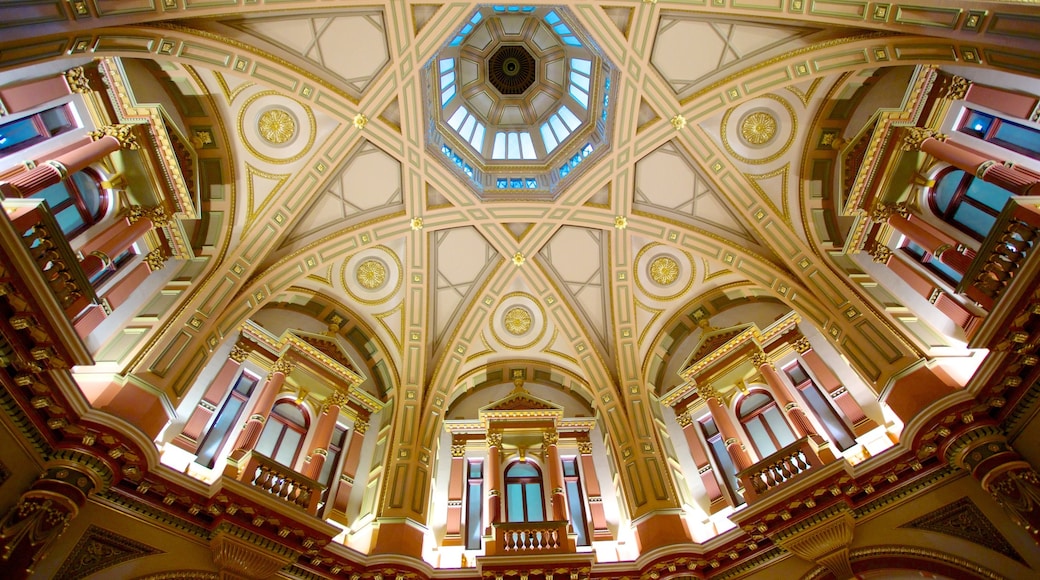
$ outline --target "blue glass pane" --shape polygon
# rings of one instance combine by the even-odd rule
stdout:
[[[455,74],[453,70],[449,70],[449,71],[441,75],[440,82],[442,87],[446,87],[454,83],[455,78]]]
[[[568,35],[572,33],[565,24],[561,23],[553,27],[556,32],[561,35]]]
[[[522,188],[523,184],[523,183],[522,179],[518,178],[514,178],[510,180],[510,188],[514,189],[518,189]]]
[[[0,127],[0,150],[12,147],[20,144],[40,136],[40,132],[36,128],[31,117],[24,119],[18,120]]]
[[[448,104],[456,92],[456,88],[454,84],[447,88],[442,91],[442,98],[441,100],[442,108]]]
[[[439,68],[441,73],[448,71],[453,69],[454,65],[454,59],[450,58],[445,59],[441,59],[439,62]]]
[[[86,225],[78,210],[75,206],[70,206],[61,211],[55,216],[56,220],[64,233],[69,234]]]
[[[587,76],[591,76],[591,61],[584,59],[571,58],[571,67],[575,70],[583,73]],[[609,86],[609,79],[608,81],[608,88]]]
[[[582,107],[587,109],[589,97],[588,94],[583,91],[572,84],[569,88],[569,92],[571,95]]]
[[[590,83],[590,79],[587,77],[576,72],[572,72],[571,77],[571,83],[579,87],[585,91],[585,92],[589,92]]]
[[[512,483],[506,485],[507,513],[507,518],[509,522],[524,522],[523,492],[522,484],[516,483]]]
[[[939,212],[942,213],[946,212],[964,174],[963,170],[955,170],[944,175],[936,185],[934,192],[934,199]]]
[[[979,209],[967,204],[961,204],[953,215],[953,221],[960,224],[984,238],[992,227],[995,221],[995,217],[988,214]]]
[[[480,12],[476,12],[470,21],[473,24],[477,24],[482,19],[482,15]]]
[[[564,43],[570,46],[574,46],[578,47],[582,46],[581,42],[577,38],[573,36],[565,36],[561,38],[564,42]]]
[[[506,477],[539,477],[539,472],[532,464],[525,462],[518,462],[511,465],[506,472]]]
[[[481,123],[477,123],[472,138],[469,140],[472,146],[479,151],[482,149],[485,132],[485,127]]]
[[[530,189],[537,189],[538,185],[537,180],[533,178],[527,178],[526,183],[527,188]]]
[[[82,172],[77,172],[72,175],[72,180],[75,184],[79,192],[80,196],[86,207],[88,214],[94,218],[99,217],[99,212],[101,205],[101,193],[97,182],[94,178],[87,174]]]
[[[63,183],[59,183],[50,186],[30,196],[36,199],[44,199],[52,210],[59,207],[70,199],[69,193],[66,187]]]
[[[592,145],[587,143],[581,150],[581,154],[583,158],[588,156],[588,155],[592,153],[593,149]]]
[[[559,16],[552,10],[545,15],[545,19],[550,25],[559,22],[560,20]]]
[[[541,483],[527,483],[525,486],[525,491],[527,507],[527,521],[532,522],[539,522],[544,520],[541,492]]]
[[[1035,157],[1040,153],[1040,131],[1012,123],[1005,122],[1000,124],[994,136],[993,141],[997,143],[1010,145],[1012,149],[1021,153]]]
[[[566,484],[566,492],[571,525],[574,531],[577,535],[576,542],[579,546],[588,546],[587,532],[584,519],[584,511],[579,487],[577,481],[568,481]]]
[[[500,132],[495,135],[492,156],[493,159],[504,159],[506,154],[506,134]]]
[[[978,201],[990,208],[999,213],[1003,208],[1006,202],[1011,196],[1010,192],[996,185],[976,178],[977,179],[973,179],[966,192],[966,196],[971,199]]]
[[[987,134],[994,120],[993,116],[976,111],[970,111],[965,121],[961,131],[965,133],[971,134],[982,139]]]
[[[938,260],[934,259],[928,262],[928,266],[939,273],[941,275],[955,283],[959,283],[963,276],[958,272],[952,269],[952,268]]]
[[[560,167],[559,172],[560,177],[562,178],[569,174],[570,168],[569,164],[565,164],[564,166]]]
[[[902,248],[910,254],[914,256],[919,260],[923,259],[925,255],[925,251],[921,246],[913,242],[909,242]]]
[[[566,127],[558,115],[553,115],[549,120],[553,130],[558,138],[561,142],[570,134],[570,130]]]
[[[501,189],[505,189],[508,188],[508,180],[504,178],[498,178],[496,181],[497,188]]]

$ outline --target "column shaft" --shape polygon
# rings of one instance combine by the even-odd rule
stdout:
[[[489,521],[491,525],[501,522],[501,502],[502,498],[501,479],[501,463],[500,448],[502,441],[502,434],[498,432],[491,432],[487,434],[488,460],[486,479],[488,483],[488,503]]]
[[[561,459],[558,448],[558,434],[554,431],[544,433],[543,441],[547,449],[547,456],[552,509],[552,519],[556,521],[568,521],[567,506],[564,488],[564,478]]]
[[[319,418],[312,441],[312,448],[309,453],[303,468],[303,475],[316,480],[319,476],[328,454],[328,449],[340,412],[340,405],[334,403],[327,406]]]
[[[730,419],[727,411],[716,397],[707,397],[707,404],[710,412],[724,440],[725,445],[738,473],[753,465],[750,457],[743,447],[736,427]]]

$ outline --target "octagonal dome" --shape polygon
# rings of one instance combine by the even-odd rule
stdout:
[[[591,165],[590,158],[598,157],[608,150],[609,105],[613,67],[565,9],[559,7],[481,6],[426,66],[427,103],[431,121],[426,144],[482,197],[553,198],[573,175]]]

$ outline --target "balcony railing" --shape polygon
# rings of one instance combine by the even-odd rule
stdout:
[[[224,475],[231,475],[261,491],[281,499],[290,504],[300,508],[312,515],[316,514],[318,505],[325,486],[254,451],[245,455],[237,462],[229,458],[228,467]]]
[[[1033,263],[1030,271],[1036,267],[1033,249],[1040,239],[1040,197],[1013,197],[1007,203],[978,252],[957,290],[979,304],[988,311],[992,310],[1018,279],[1022,278],[1027,262]]]
[[[3,208],[22,243],[69,320],[73,320],[89,305],[99,301],[76,256],[67,241],[64,234],[43,200],[37,199],[3,199]]]
[[[824,462],[820,458],[815,444],[808,436],[796,441],[737,474],[745,491],[745,500],[750,504],[809,470],[823,466]]]
[[[501,523],[494,524],[494,542],[488,546],[488,555],[500,555],[549,554],[572,553],[576,552],[574,540],[568,536],[568,521],[549,521],[545,522],[523,522]]]

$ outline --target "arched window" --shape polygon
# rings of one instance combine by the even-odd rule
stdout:
[[[542,475],[538,467],[529,462],[520,461],[512,464],[505,470],[505,484],[507,512],[508,522],[539,522],[544,521],[542,482]]]
[[[794,435],[787,423],[780,410],[771,396],[761,391],[753,391],[740,401],[738,409],[738,415],[760,458],[765,458],[795,441]]]
[[[83,170],[72,174],[69,178],[48,187],[30,196],[32,198],[45,200],[62,231],[68,239],[74,238],[95,223],[104,215],[107,208],[107,195],[102,192],[100,180],[95,172],[88,170]]]
[[[941,172],[929,196],[929,203],[932,211],[942,219],[979,240],[984,239],[994,224],[998,215],[1012,194],[1003,188],[978,178],[959,169],[951,168]]]
[[[255,448],[257,452],[287,467],[292,467],[297,457],[307,430],[309,421],[300,407],[290,402],[282,402],[275,405],[266,423],[258,443]]]

